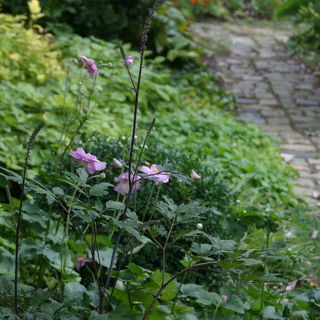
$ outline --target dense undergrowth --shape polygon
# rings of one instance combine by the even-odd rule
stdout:
[[[309,0],[305,1],[297,0],[286,0],[276,8],[274,16],[279,19],[283,18],[290,19],[298,26],[297,30],[289,40],[290,55],[297,54],[310,66],[317,69],[319,64],[320,40],[320,3],[316,0]]]
[[[316,260],[309,228],[298,224],[318,223],[308,216],[296,219],[303,211],[292,191],[290,180],[297,173],[281,163],[278,145],[253,125],[246,125],[232,117],[233,98],[218,86],[213,76],[199,63],[197,51],[189,50],[193,43],[186,34],[170,34],[171,15],[184,16],[170,1],[155,21],[155,27],[166,28],[168,36],[155,41],[154,47],[165,55],[156,57],[153,52],[148,52],[143,74],[138,117],[138,128],[134,162],[138,162],[138,154],[151,120],[155,117],[155,127],[150,134],[141,160],[144,165],[159,164],[170,176],[170,181],[144,180],[132,199],[126,220],[119,219],[125,207],[125,198],[114,187],[128,167],[133,102],[135,97],[117,45],[94,37],[85,38],[73,33],[58,32],[54,37],[35,24],[33,29],[25,29],[24,18],[0,14],[0,27],[4,31],[0,39],[0,105],[4,120],[0,126],[1,197],[0,212],[0,315],[6,319],[15,319],[13,294],[14,244],[21,178],[18,173],[23,165],[25,144],[32,131],[42,120],[45,124],[32,150],[30,178],[26,186],[27,194],[23,208],[20,279],[19,290],[19,319],[150,319],[154,320],[259,319],[318,319],[320,295],[308,285],[311,280],[316,282],[318,270],[308,279]],[[110,280],[115,292],[108,292],[107,315],[101,313],[101,285],[109,267],[113,248],[113,237],[120,229],[124,234],[117,257],[118,281],[114,272]],[[108,164],[101,174],[90,174],[70,157],[70,152],[80,147]],[[90,80],[79,56],[94,58],[99,70],[97,77]],[[127,44],[124,48],[127,55],[135,57],[135,63],[130,69],[135,83],[140,55]],[[300,239],[311,244],[307,251]]]

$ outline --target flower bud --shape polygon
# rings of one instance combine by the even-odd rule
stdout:
[[[83,108],[82,110],[85,115],[87,115],[89,111],[88,108]]]
[[[203,228],[203,224],[199,223],[196,225],[196,226],[198,230],[202,230]]]
[[[127,67],[131,67],[134,63],[134,57],[132,56],[129,56],[125,57],[125,64]]]
[[[192,170],[190,172],[190,177],[195,180],[200,179],[201,179],[201,177],[196,171]]]
[[[223,296],[222,294],[221,299],[224,304],[228,299],[228,296],[224,295]]]
[[[106,174],[105,173],[101,173],[100,172],[99,177],[103,179],[106,178]]]
[[[238,204],[242,203],[241,202],[241,200],[237,199],[236,202]]]
[[[114,168],[120,168],[118,169],[122,168],[123,168],[123,167],[122,163],[118,160],[119,159],[113,158],[112,165]]]
[[[79,62],[77,58],[73,58],[72,61],[72,63],[77,64],[79,63],[77,62]]]

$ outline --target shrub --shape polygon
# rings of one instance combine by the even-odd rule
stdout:
[[[320,5],[319,1],[315,0],[309,0],[305,1],[297,0],[287,0],[277,7],[277,9],[275,12],[275,17],[280,18],[289,17],[293,17],[296,23],[303,25],[302,30],[299,30],[291,39],[292,47],[296,47],[296,50],[299,51],[299,47],[303,49],[320,50]]]
[[[52,38],[49,34],[41,35],[30,29],[24,28],[25,17],[21,16],[13,17],[6,14],[0,14],[0,31],[1,35],[0,42],[0,57],[1,61],[0,68],[0,81],[13,81],[11,82],[27,81],[33,84],[43,84],[52,78],[56,78],[62,75],[63,73],[60,61],[61,56],[61,52],[55,50],[51,42]]]

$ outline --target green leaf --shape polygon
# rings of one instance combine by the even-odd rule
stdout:
[[[237,296],[235,295],[231,295],[227,301],[227,302],[223,304],[223,307],[226,309],[234,311],[234,312],[244,314],[246,310],[250,308],[250,305],[246,303],[243,303],[241,299]]]
[[[91,283],[88,287],[86,291],[85,290],[85,295],[88,297],[90,305],[95,308],[97,308],[99,305],[99,295],[98,286],[95,284]]]
[[[109,183],[104,182],[95,185],[90,188],[90,195],[95,196],[103,196],[107,194],[109,194],[108,193],[107,189],[111,186],[113,186]]]
[[[85,185],[87,181],[89,175],[88,175],[87,171],[83,168],[78,168],[76,171],[79,177],[79,180],[80,184]]]
[[[106,209],[114,210],[118,211],[122,210],[120,211],[124,210],[125,206],[124,203],[118,201],[114,201],[110,200],[106,202]]]
[[[220,296],[216,293],[209,292],[203,289],[202,289],[198,292],[197,297],[197,302],[203,305],[208,306],[213,304],[214,305],[218,305],[221,301],[221,300]]]
[[[273,319],[284,320],[285,318],[278,315],[277,311],[276,310],[273,306],[267,306],[263,309],[262,314],[264,319]]]
[[[68,304],[75,303],[79,305],[81,305],[83,300],[83,295],[86,291],[86,288],[78,282],[69,282],[65,285],[64,290],[64,303]]]
[[[59,187],[54,187],[52,190],[52,192],[56,195],[64,195],[65,194],[63,190]]]
[[[109,248],[106,248],[102,249],[97,249],[96,251],[95,258],[96,262],[108,268],[109,268],[111,260],[111,256],[112,256],[113,249]],[[116,262],[116,259],[115,260]]]

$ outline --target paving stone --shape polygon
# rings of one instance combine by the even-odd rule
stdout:
[[[316,152],[316,148],[315,147],[311,145],[297,144],[285,144],[281,145],[281,147],[282,150],[291,151],[308,152]]]
[[[265,124],[266,122],[267,121],[259,116],[259,113],[249,112],[241,112],[239,116],[240,119],[246,122],[252,122],[258,124]]]
[[[278,125],[279,124],[289,125],[290,123],[289,119],[287,118],[272,117],[268,117],[267,119],[267,123],[270,124]]]
[[[295,156],[290,154],[282,153],[281,152],[281,157],[285,163],[289,163],[293,160]]]
[[[301,165],[308,166],[308,158],[300,158],[296,157],[298,158],[294,158],[292,162],[295,165]]]
[[[320,173],[310,172],[303,171],[300,173],[302,178],[305,178],[315,180],[319,179],[320,181]]]
[[[261,114],[268,117],[268,116],[271,117],[278,117],[283,116],[284,118],[285,114],[285,111],[281,109],[272,108],[268,107],[270,108],[261,108]]]
[[[262,99],[261,101],[260,99],[260,104],[265,105],[273,106],[278,105],[279,105],[279,102],[277,100],[269,99]]]
[[[319,102],[314,100],[304,99],[296,99],[296,104],[302,106],[318,106],[319,104]]]
[[[294,132],[290,125],[271,125],[267,124],[269,125],[261,125],[261,127],[264,131],[275,132],[280,132],[278,133],[285,132]]]
[[[318,153],[312,152],[307,152],[297,151],[293,151],[285,150],[286,153],[292,154],[296,156],[298,158],[302,158],[306,159],[313,158],[318,155],[316,154]]]
[[[300,175],[302,172],[310,172],[310,167],[301,165],[291,164],[289,165],[294,168],[299,171],[300,171]]]
[[[297,185],[313,189],[315,186],[315,182],[311,179],[300,178],[295,181],[297,184]]]
[[[308,162],[313,165],[320,165],[320,159],[314,159],[310,158],[309,160],[308,158]]]
[[[256,99],[244,98],[237,98],[236,100],[238,104],[257,104],[257,100]]]
[[[302,195],[306,195],[312,197],[314,190],[311,188],[296,186],[294,186],[294,190],[296,194],[301,196]]]
[[[312,145],[310,141],[303,137],[301,138],[292,138],[290,137],[286,139],[286,142],[289,144],[296,144],[300,145],[298,144],[307,145]]]
[[[301,133],[297,132],[289,133],[284,132],[280,134],[282,135],[280,136],[282,136],[286,139],[305,139],[305,138]]]

